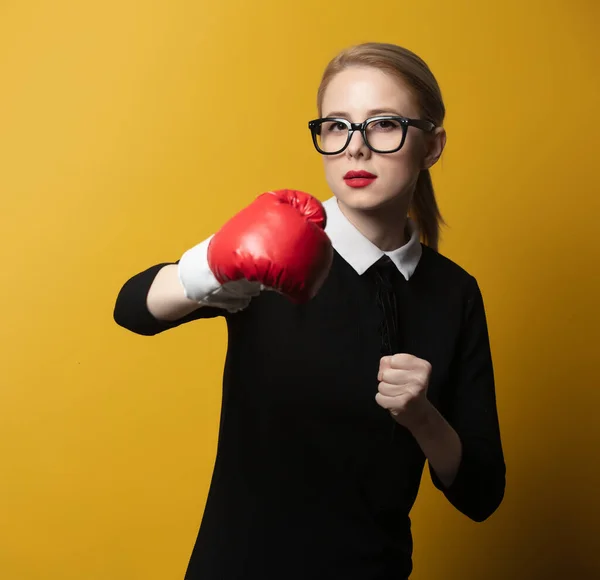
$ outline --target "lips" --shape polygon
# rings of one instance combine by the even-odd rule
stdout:
[[[360,188],[365,187],[371,184],[377,177],[377,176],[366,171],[360,170],[362,171],[348,171],[344,176],[344,181],[349,187],[356,188]]]
[[[344,176],[344,180],[362,178],[369,179],[375,179],[377,176],[366,171],[362,170],[358,171],[348,171]]]

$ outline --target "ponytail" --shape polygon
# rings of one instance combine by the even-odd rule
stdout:
[[[422,170],[418,178],[410,212],[411,217],[416,223],[419,229],[423,243],[438,252],[440,230],[440,224],[444,223],[435,197],[433,185],[429,170]]]

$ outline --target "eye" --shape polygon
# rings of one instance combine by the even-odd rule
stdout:
[[[401,128],[401,123],[396,120],[391,120],[382,120],[374,121],[370,124],[370,128],[373,130],[385,132],[393,131]]]
[[[343,131],[347,131],[347,127],[344,123],[340,122],[330,122],[326,127],[329,132]]]

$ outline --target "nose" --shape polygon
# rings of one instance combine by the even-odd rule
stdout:
[[[352,158],[361,157],[368,157],[371,152],[367,146],[363,137],[360,131],[354,131],[351,137],[350,141],[346,150],[347,155]]]

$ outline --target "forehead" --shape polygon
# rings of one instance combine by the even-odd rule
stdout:
[[[322,109],[323,116],[327,116],[334,112],[344,112],[358,120],[362,120],[367,116],[369,111],[377,109],[389,110],[406,116],[418,116],[418,105],[406,84],[396,77],[375,68],[361,67],[351,67],[337,74],[330,82],[323,96]]]

